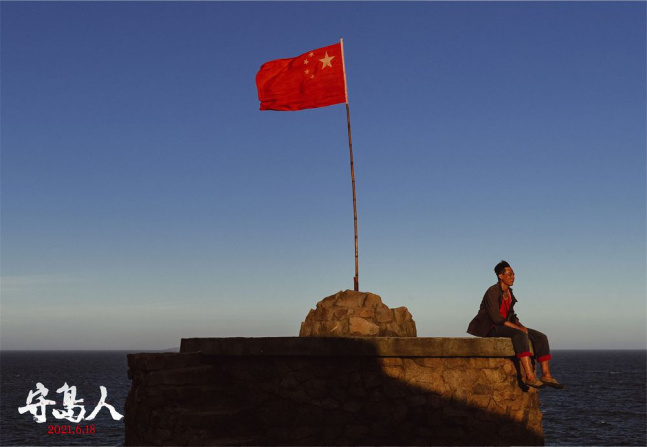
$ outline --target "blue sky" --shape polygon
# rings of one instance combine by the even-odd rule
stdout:
[[[646,348],[646,5],[642,2],[451,2],[261,3],[1,2],[1,44],[2,292],[0,304],[1,349],[163,349],[179,345],[181,337],[296,336],[308,311],[322,298],[354,286],[353,210],[344,105],[296,112],[260,112],[254,79],[262,62],[294,56],[344,39],[358,199],[360,290],[378,293],[389,307],[407,306],[417,324],[419,336],[462,337],[486,290],[496,280],[491,268],[503,258],[516,268],[517,313],[525,325],[547,332],[554,348]]]

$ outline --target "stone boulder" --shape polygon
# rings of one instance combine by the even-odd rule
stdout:
[[[409,311],[405,306],[392,309],[382,303],[382,298],[374,293],[345,290],[325,298],[316,305],[316,309],[311,309],[305,320],[301,325],[299,336],[304,337],[417,337],[416,326]]]

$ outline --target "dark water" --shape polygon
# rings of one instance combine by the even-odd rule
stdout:
[[[647,360],[646,351],[592,351],[577,350],[573,351],[554,351],[551,366],[552,374],[567,385],[563,390],[545,389],[540,391],[541,407],[543,415],[543,426],[546,445],[628,445],[643,446],[647,445],[647,410],[646,389],[647,383],[646,366]]]
[[[81,421],[81,427],[95,425],[95,434],[48,434],[48,425],[70,425],[73,429],[78,425],[64,420],[57,420],[51,414],[51,408],[62,409],[62,395],[55,392],[65,383],[77,387],[77,399],[83,398],[87,416],[99,402],[101,385],[107,388],[108,394],[106,401],[122,414],[130,383],[127,374],[126,351],[2,351],[0,355],[0,445],[121,445],[124,441],[124,423],[113,419],[104,407],[93,421]],[[630,445],[643,446],[647,445],[646,351],[553,351],[552,370],[554,375],[567,385],[564,390],[546,389],[540,391],[546,445]],[[56,401],[56,406],[48,407],[47,422],[40,424],[35,422],[29,413],[19,414],[18,407],[25,406],[29,390],[35,390],[37,381],[49,389],[48,399]]]
[[[64,419],[58,420],[52,414],[52,408],[63,410],[62,402],[63,394],[55,392],[66,383],[77,388],[76,400],[83,399],[87,417],[97,405],[101,396],[99,386],[104,386],[107,390],[107,402],[123,415],[123,409],[130,385],[130,381],[127,376],[127,351],[1,351],[0,356],[0,372],[1,380],[0,397],[0,445],[107,445],[111,446],[122,445],[124,441],[124,420],[114,421],[106,407],[101,409],[94,420],[81,422],[76,424]],[[36,382],[42,383],[49,391],[46,399],[56,401],[56,405],[48,407],[46,423],[37,423],[29,412],[20,415],[18,408],[26,405],[26,400],[30,391],[36,391]],[[73,431],[78,424],[86,431],[84,427],[94,425],[95,433],[67,434],[47,434],[50,425],[71,426]]]

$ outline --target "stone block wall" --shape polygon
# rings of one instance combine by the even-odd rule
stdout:
[[[289,338],[249,338],[183,339],[181,353],[131,354],[128,358],[132,387],[125,407],[126,445],[540,445],[544,444],[537,390],[523,387],[509,339],[443,338]]]

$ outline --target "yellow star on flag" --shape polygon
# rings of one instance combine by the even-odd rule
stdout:
[[[331,60],[335,58],[335,56],[328,56],[328,54],[326,51],[325,56],[323,59],[319,59],[320,62],[322,62],[322,69],[328,66],[332,68]]]

